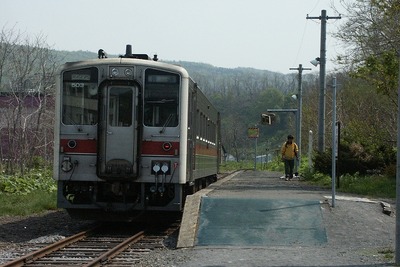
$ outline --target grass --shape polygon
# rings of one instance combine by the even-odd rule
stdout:
[[[388,260],[394,259],[395,255],[395,251],[391,248],[382,248],[384,249],[380,249],[378,252],[381,256],[382,254],[384,258]]]
[[[0,216],[23,216],[42,212],[48,210],[56,210],[56,196],[57,190],[55,181],[52,177],[52,172],[50,167],[40,167],[33,168],[25,172],[23,175],[19,173],[11,174],[5,174],[0,165]]]
[[[344,175],[339,178],[339,184],[338,191],[342,192],[358,194],[367,196],[387,198],[396,198],[396,179],[383,176],[372,175],[370,176],[361,176],[357,175]]]
[[[343,175],[338,178],[339,179],[336,183],[337,188],[337,192],[357,194],[358,195],[379,198],[396,198],[396,180],[395,178],[382,175],[368,175],[362,176],[358,174],[352,175]],[[305,178],[305,182],[325,188],[330,189],[332,185],[331,176],[320,173],[312,172],[308,169],[307,163],[307,159],[303,158],[300,168],[300,174]],[[231,171],[241,169],[254,169],[254,161],[244,161],[242,162],[228,162],[221,166],[221,172],[226,171]],[[283,163],[278,159],[268,163],[267,166],[261,164],[257,164],[257,170],[279,171],[283,173],[284,168]]]
[[[24,216],[42,212],[48,210],[56,210],[56,191],[51,192],[45,191],[33,191],[30,193],[22,195],[6,193],[0,193],[0,216],[6,216],[4,215],[15,216]]]
[[[245,161],[235,162],[231,161],[233,162],[225,162],[224,164],[220,165],[220,169],[219,171],[223,173],[237,170],[250,169],[254,169],[254,160],[253,162],[249,161]],[[260,169],[261,165],[262,164],[257,164],[257,169]]]

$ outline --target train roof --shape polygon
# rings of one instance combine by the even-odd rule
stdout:
[[[104,58],[100,59],[92,59],[81,61],[71,62],[67,62],[61,66],[62,69],[80,68],[87,67],[95,65],[131,65],[131,64],[143,66],[145,67],[160,68],[181,73],[184,76],[189,76],[186,69],[181,66],[173,64],[158,61],[148,60],[133,58]]]

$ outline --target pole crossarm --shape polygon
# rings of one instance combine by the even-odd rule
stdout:
[[[300,73],[304,70],[313,70],[311,68],[307,68],[299,67],[297,68],[290,68],[290,70],[298,70]]]
[[[330,17],[328,16],[323,17],[321,16],[316,17],[312,17],[307,14],[306,20],[307,19],[318,19],[320,20],[325,18],[326,20],[331,19],[340,19],[342,18],[340,14],[339,15],[339,16]]]
[[[296,113],[297,111],[297,109],[267,109],[267,112],[292,112]]]

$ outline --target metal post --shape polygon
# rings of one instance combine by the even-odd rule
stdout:
[[[397,151],[396,176],[396,207],[400,207],[400,152],[399,154],[400,148],[400,48],[399,46],[397,53],[398,53],[399,65],[398,86],[398,97],[397,102],[398,100],[397,121]],[[395,259],[396,265],[400,265],[400,217],[398,214],[396,217],[396,235],[395,233],[396,239],[396,248]]]
[[[333,91],[332,96],[333,97],[332,104],[332,175],[331,180],[332,178],[332,207],[335,207],[336,183],[336,77],[333,78],[332,87]]]
[[[312,169],[312,160],[313,144],[313,133],[310,129],[309,134],[308,151],[308,164],[309,170],[310,172],[314,171]]]
[[[258,170],[257,169],[257,139],[259,138],[255,138],[255,158],[254,167],[254,171]]]

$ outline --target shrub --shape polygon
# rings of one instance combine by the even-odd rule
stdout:
[[[43,191],[52,192],[57,190],[56,186],[56,182],[52,178],[52,173],[50,168],[43,168],[39,169],[32,169],[27,172],[23,176],[19,174],[13,175],[0,175],[0,191],[4,193],[9,193],[16,194],[25,195],[34,191],[39,190]]]
[[[341,144],[339,148],[339,157],[337,162],[338,172],[342,174],[353,174],[357,173],[364,175],[373,172],[382,172],[385,168],[393,162],[393,153],[389,153],[387,149],[381,148],[377,151],[367,151],[361,144],[355,143],[348,145]],[[332,150],[327,150],[327,152],[322,153],[316,151],[314,160],[315,164],[315,171],[330,175],[332,166]]]

